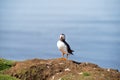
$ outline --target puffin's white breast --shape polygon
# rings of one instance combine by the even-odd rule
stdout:
[[[68,53],[67,48],[67,47],[64,42],[63,42],[59,40],[57,43],[57,46],[59,50],[65,53]]]

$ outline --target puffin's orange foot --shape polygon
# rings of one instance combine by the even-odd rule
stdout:
[[[63,58],[60,59],[66,61],[68,59],[66,58],[61,57]]]
[[[67,60],[67,58],[62,58],[64,57],[60,58],[58,59],[60,60]]]

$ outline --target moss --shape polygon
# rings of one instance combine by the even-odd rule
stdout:
[[[0,80],[21,80],[14,77],[7,75],[0,74]]]

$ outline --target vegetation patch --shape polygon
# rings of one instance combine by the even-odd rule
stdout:
[[[90,76],[90,73],[87,72],[83,72],[83,76]]]
[[[11,76],[7,75],[0,74],[0,80],[20,80],[16,78]]]
[[[74,76],[73,74],[69,74],[64,76],[60,79],[63,80],[73,80]]]
[[[10,68],[13,64],[14,61],[4,59],[0,58],[0,71]]]
[[[14,62],[14,61],[4,59],[0,58],[0,80],[20,80],[16,78],[9,75],[2,74],[2,72],[6,71],[4,70],[11,68],[9,67],[13,67],[12,66]]]

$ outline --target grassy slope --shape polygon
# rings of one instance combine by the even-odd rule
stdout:
[[[12,68],[13,63],[15,62],[13,61],[0,58],[0,80],[19,80],[19,79],[12,77],[11,76],[2,74],[3,71],[9,69],[11,66]]]
[[[7,69],[11,67],[13,63],[14,62],[10,60],[2,59],[0,57],[0,71]]]

